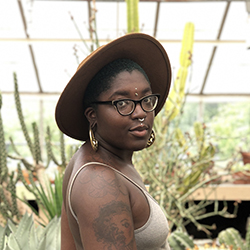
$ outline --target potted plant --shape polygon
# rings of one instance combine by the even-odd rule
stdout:
[[[250,184],[250,152],[247,152],[239,151],[239,154],[237,163],[232,167],[231,172],[232,170],[233,183],[236,184]]]

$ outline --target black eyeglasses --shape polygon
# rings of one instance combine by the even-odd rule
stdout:
[[[148,112],[154,111],[157,106],[160,95],[158,94],[152,94],[147,96],[146,96],[139,100],[125,99],[116,100],[112,101],[101,101],[93,102],[93,104],[104,104],[113,105],[120,115],[125,116],[127,116],[133,113],[137,104],[139,103],[143,111]]]

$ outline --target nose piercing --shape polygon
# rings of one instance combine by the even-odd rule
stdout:
[[[146,119],[144,118],[140,119],[142,118],[138,118],[139,123],[140,122],[142,122]]]

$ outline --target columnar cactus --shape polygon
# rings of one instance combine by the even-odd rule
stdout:
[[[165,111],[166,115],[168,118],[168,120],[173,120],[176,116],[179,113],[184,101],[186,80],[188,73],[188,67],[191,65],[192,61],[193,46],[194,38],[194,24],[189,22],[190,23],[186,23],[184,30],[182,42],[182,46],[179,60],[180,64],[180,67],[178,71],[176,79],[175,79],[173,87],[169,95],[168,100],[166,103],[165,107]]]
[[[16,109],[20,123],[22,131],[26,141],[31,154],[34,160],[35,157],[34,154],[34,147],[29,134],[28,131],[27,127],[25,123],[23,114],[22,109],[20,98],[18,90],[18,84],[17,77],[16,73],[13,74],[14,80],[14,86],[15,90],[14,95],[15,99]]]
[[[14,173],[8,173],[7,160],[7,152],[5,144],[4,130],[3,125],[1,113],[0,111],[0,212],[1,216],[0,220],[0,224],[5,224],[7,219],[9,219],[15,222],[19,220],[21,215],[21,211],[23,211],[27,208],[28,209],[25,205],[16,198],[16,184],[19,179],[17,175],[17,178]],[[0,110],[1,112],[2,104],[2,97],[0,92]]]
[[[19,158],[27,169],[36,177],[42,182],[44,170],[48,167],[50,160],[54,161],[54,163],[61,167],[65,167],[67,164],[65,152],[64,138],[62,133],[60,133],[60,147],[61,163],[56,159],[52,151],[51,144],[51,139],[50,130],[51,129],[47,128],[47,135],[45,140],[46,142],[47,160],[47,164],[45,164],[42,158],[42,153],[38,127],[36,122],[32,123],[33,135],[33,142],[27,128],[24,118],[19,94],[18,87],[17,77],[15,73],[14,74],[15,98],[16,108],[21,127],[23,133],[29,149],[33,159],[33,163],[29,163],[21,157]],[[13,141],[11,138],[13,148],[18,156],[20,156],[19,152],[16,149]],[[15,158],[18,159],[18,157]]]
[[[8,171],[7,164],[7,153],[5,144],[4,131],[2,119],[1,114],[1,112],[0,113],[0,185],[6,179]],[[0,91],[0,112],[2,107],[2,96]]]
[[[0,211],[3,225],[8,219],[18,222],[22,215],[27,211],[32,212],[32,210],[24,203],[17,199],[16,194],[16,185],[18,181],[22,182],[28,191],[34,194],[38,202],[42,202],[37,195],[37,191],[34,187],[36,186],[33,179],[38,180],[43,189],[44,190],[48,189],[45,181],[45,169],[48,167],[51,160],[61,168],[62,173],[67,164],[67,158],[65,152],[65,147],[63,134],[58,131],[60,134],[60,143],[59,147],[61,160],[57,160],[53,153],[50,132],[49,127],[47,130],[46,142],[47,160],[46,165],[43,160],[39,134],[39,130],[36,123],[32,123],[32,132],[33,136],[31,136],[25,122],[18,90],[17,75],[14,72],[15,100],[16,108],[21,128],[29,150],[32,160],[31,162],[21,155],[16,146],[14,140],[10,138],[11,145],[14,152],[12,155],[8,154],[6,149],[5,142],[2,117],[0,112],[0,186]],[[8,173],[7,160],[8,157],[18,161],[16,173]],[[29,180],[25,179],[23,175],[23,168],[29,173]],[[0,94],[0,111],[2,106],[2,97]]]
[[[126,0],[127,6],[127,31],[128,33],[135,32],[139,32],[139,12],[138,10],[139,0]]]

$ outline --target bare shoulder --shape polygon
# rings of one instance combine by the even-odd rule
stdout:
[[[116,199],[120,195],[128,195],[125,184],[117,173],[107,167],[93,164],[84,168],[84,169],[80,171],[75,181],[73,191],[74,193],[78,193],[83,195],[87,199],[95,198],[94,199],[98,198],[100,199],[104,197],[107,198],[110,196],[110,199]]]
[[[84,246],[84,249],[129,249],[134,250],[136,247],[134,236],[134,228],[130,202],[129,193],[125,184],[125,183],[115,171],[104,166],[96,165],[91,165],[83,169],[76,178],[72,191],[72,196],[71,203],[78,220],[80,229],[82,242]]]

